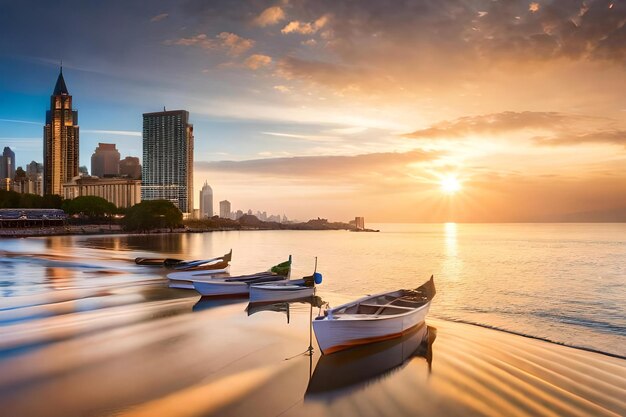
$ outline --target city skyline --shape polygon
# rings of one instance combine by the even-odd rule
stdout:
[[[0,81],[0,93],[12,95],[11,104],[0,104],[0,144],[15,149],[19,166],[37,158],[37,136],[50,75],[62,57],[72,78],[72,91],[81,114],[81,146],[93,149],[98,141],[117,143],[121,154],[141,154],[141,114],[164,107],[189,109],[196,128],[196,194],[205,180],[239,206],[261,206],[272,212],[285,211],[296,217],[353,218],[357,212],[374,221],[555,221],[612,219],[626,208],[626,184],[624,54],[623,34],[626,5],[609,1],[572,2],[478,1],[470,4],[448,1],[428,5],[413,1],[394,8],[378,8],[375,1],[341,6],[328,2],[237,2],[237,7],[196,2],[124,2],[126,13],[119,19],[120,1],[104,5],[71,7],[77,23],[44,37],[41,25],[68,12],[71,1],[57,8],[42,5],[26,20],[19,12],[21,5],[8,3],[2,18],[3,28],[16,42],[0,41],[0,59],[11,75]],[[441,193],[440,184],[451,177],[460,185],[459,193]],[[103,23],[115,20],[118,30],[111,34]],[[88,24],[87,41],[78,36]],[[80,165],[90,165],[83,152]]]

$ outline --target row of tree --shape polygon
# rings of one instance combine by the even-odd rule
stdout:
[[[49,195],[41,196],[33,194],[23,194],[11,191],[0,190],[0,208],[39,208],[62,209],[67,214],[76,218],[83,223],[108,221],[109,222],[117,221],[115,217],[121,217],[120,222],[127,231],[143,231],[166,228],[176,228],[182,226],[182,213],[174,204],[165,200],[144,201],[127,209],[119,209],[113,204],[103,198],[94,196],[82,196],[72,199],[63,200],[59,195]]]

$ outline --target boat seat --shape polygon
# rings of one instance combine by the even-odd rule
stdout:
[[[398,306],[390,304],[381,305],[377,304],[372,304],[362,303],[358,305],[369,307],[381,308],[385,308],[389,307],[398,309],[407,310],[414,310],[414,308],[406,307],[402,306]]]

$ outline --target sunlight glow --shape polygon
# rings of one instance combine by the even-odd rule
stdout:
[[[442,191],[447,194],[453,194],[457,192],[461,189],[461,184],[457,177],[452,175],[450,175],[441,179],[440,186]]]

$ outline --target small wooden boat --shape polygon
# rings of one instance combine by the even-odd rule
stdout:
[[[322,275],[317,272],[317,256],[315,259],[315,266],[313,274],[298,280],[292,280],[276,282],[262,283],[250,285],[249,292],[249,297],[250,303],[266,303],[268,302],[293,300],[315,296],[316,284],[321,284],[322,280]]]
[[[312,323],[318,343],[323,353],[328,354],[359,345],[400,337],[409,330],[424,321],[429,309],[430,304],[436,293],[433,276],[430,280],[414,290],[400,290],[368,296],[326,311],[324,316],[317,317]]]
[[[243,295],[248,294],[250,285],[267,282],[287,281],[291,268],[291,255],[289,260],[274,266],[268,271],[254,274],[231,277],[211,278],[203,280],[198,280],[198,275],[193,271],[186,273],[191,275],[178,275],[184,273],[174,273],[167,276],[171,279],[180,280],[188,279],[192,284],[194,289],[204,296],[220,296]]]
[[[292,280],[276,282],[262,283],[250,285],[249,292],[250,303],[254,303],[293,300],[314,296],[316,290],[315,283],[321,283],[321,274],[316,272],[312,275],[298,280]]]
[[[330,355],[324,355],[320,357],[307,387],[305,399],[319,399],[332,400],[354,390],[369,386],[374,381],[381,379],[402,368],[413,360],[425,360],[424,369],[429,371],[432,358],[432,346],[436,336],[436,329],[423,322],[406,332],[402,337],[360,346]]]
[[[197,260],[187,261],[171,258],[144,258],[140,257],[135,259],[135,263],[139,265],[162,266],[170,269],[181,270],[199,270],[227,272],[232,256],[232,248],[231,251],[223,256],[205,260]]]

